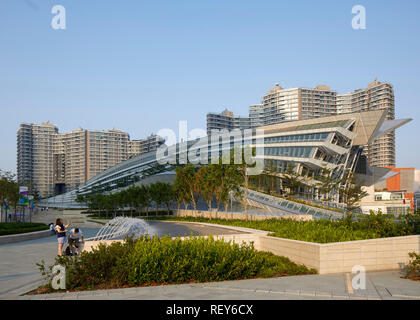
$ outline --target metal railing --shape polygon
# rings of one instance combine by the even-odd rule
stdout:
[[[327,218],[339,219],[343,217],[343,214],[329,210],[310,206],[308,205],[272,196],[259,192],[252,190],[248,190],[248,197],[249,199],[275,209],[274,212],[278,212],[287,215],[294,215],[298,214],[303,215],[311,215],[315,218]]]

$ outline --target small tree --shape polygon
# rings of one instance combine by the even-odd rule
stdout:
[[[18,191],[18,185],[15,181],[15,175],[10,172],[5,172],[0,170],[0,212],[3,212],[3,207],[6,206],[6,211],[5,213],[6,217],[5,221],[7,221],[7,209],[9,205],[13,205],[16,211],[17,204],[19,200]],[[0,222],[1,220],[1,214],[0,216]]]
[[[341,186],[339,190],[342,196],[343,201],[346,206],[346,213],[351,216],[351,212],[358,208],[360,205],[360,201],[369,194],[363,190],[361,185],[357,183],[356,175],[351,171],[347,171],[343,178],[341,182]]]
[[[332,176],[332,170],[327,168],[328,167],[324,167],[320,170],[320,174],[316,176],[316,180],[317,180],[316,186],[318,189],[323,195],[323,199],[325,202],[327,207],[328,207],[328,203],[330,199],[329,197],[332,190],[333,190],[343,181]]]
[[[258,176],[263,177],[267,184],[267,191],[271,194],[273,194],[275,190],[275,185],[278,173],[276,169],[273,164],[273,160],[268,160],[261,175]]]
[[[198,177],[198,181],[200,193],[203,199],[207,202],[208,208],[210,211],[212,208],[212,200],[216,192],[216,187],[217,183],[216,180],[217,178],[215,174],[215,166],[211,164],[210,165],[201,167],[197,173]]]
[[[158,207],[165,202],[165,194],[166,190],[165,183],[159,182],[149,185],[149,189],[151,198],[155,205],[156,213],[156,217],[158,214]]]
[[[286,185],[289,189],[289,191],[291,198],[293,198],[295,193],[295,190],[301,186],[302,184],[302,179],[295,169],[297,167],[293,163],[289,163],[285,172],[281,174],[282,178]]]
[[[139,205],[139,199],[138,195],[140,191],[140,188],[136,186],[132,186],[125,191],[124,202],[130,206],[131,210],[131,216],[133,216],[133,210],[137,209]]]
[[[176,175],[175,182],[178,186],[181,186],[183,190],[187,193],[185,194],[187,201],[193,204],[194,211],[198,210],[197,209],[197,204],[199,192],[199,180],[194,165],[189,164],[184,167],[176,167]]]
[[[242,187],[243,191],[241,195],[241,200],[246,220],[248,220],[248,215],[247,211],[248,205],[248,196],[250,176],[249,171],[251,168],[255,168],[256,163],[252,164],[247,163],[246,155],[256,156],[256,149],[248,146],[244,146],[246,147],[240,150],[241,154],[241,164],[234,164],[235,149],[232,149],[230,155],[230,162],[233,167],[229,167],[229,173],[231,182],[232,190],[235,188],[238,190]]]
[[[169,183],[162,183],[160,187],[161,191],[161,199],[162,203],[166,204],[168,215],[169,217],[170,213],[170,207],[171,203],[175,198],[174,186]]]
[[[150,188],[149,187],[145,185],[141,185],[138,190],[137,196],[137,200],[138,206],[141,206],[142,208],[146,208],[146,216],[148,216],[149,209],[151,201],[150,190]]]
[[[174,184],[174,189],[176,201],[178,210],[180,210],[181,205],[184,204],[185,209],[187,209],[188,196],[188,192],[186,184],[180,179],[176,178]],[[177,173],[177,177],[178,177],[178,171]]]

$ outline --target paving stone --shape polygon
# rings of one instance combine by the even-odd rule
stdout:
[[[301,296],[309,296],[314,297],[316,296],[316,292],[314,291],[309,291],[299,290],[300,293],[298,294]]]

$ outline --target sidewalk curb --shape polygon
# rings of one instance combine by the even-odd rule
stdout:
[[[10,235],[0,236],[0,245],[5,244],[20,242],[24,241],[33,240],[50,236],[54,235],[52,231],[48,229],[48,230],[39,231],[27,233],[18,234]]]

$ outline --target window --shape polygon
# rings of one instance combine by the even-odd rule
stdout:
[[[278,156],[291,157],[304,158],[308,158],[310,155],[313,149],[313,147],[268,147],[270,148],[265,148],[265,155]]]
[[[299,135],[285,136],[275,137],[265,138],[265,143],[279,143],[300,142],[310,142],[325,141],[327,138],[329,134],[327,133],[319,133],[315,134],[305,134]]]

